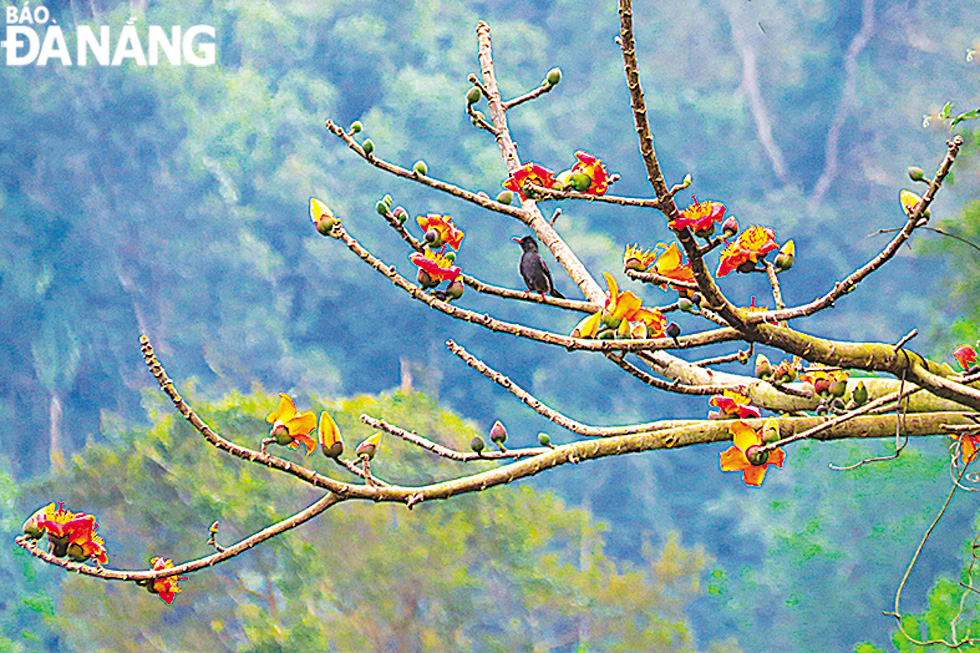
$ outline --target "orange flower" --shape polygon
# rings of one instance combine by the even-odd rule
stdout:
[[[581,150],[574,153],[578,161],[571,169],[572,178],[577,174],[585,175],[589,180],[589,185],[581,192],[597,195],[603,195],[607,192],[609,184],[609,176],[601,160],[589,153]]]
[[[646,271],[652,265],[657,258],[657,248],[650,250],[645,250],[639,246],[639,244],[627,245],[623,256],[624,266],[624,270]]]
[[[736,240],[726,247],[721,254],[721,260],[716,276],[723,277],[735,270],[746,272],[753,270],[758,260],[779,247],[775,240],[775,232],[770,228],[758,226],[751,226],[741,233]]]
[[[681,217],[669,222],[668,227],[678,232],[685,227],[689,228],[697,234],[710,236],[714,228],[714,223],[722,223],[726,209],[722,203],[710,201],[700,202],[692,195],[693,204],[681,211]]]
[[[743,476],[743,482],[747,485],[758,487],[762,485],[766,473],[766,469],[770,464],[781,468],[785,458],[785,453],[780,449],[775,449],[762,455],[760,461],[758,449],[764,444],[765,435],[778,434],[778,426],[775,418],[768,418],[763,427],[762,432],[758,433],[742,421],[735,421],[729,427],[729,431],[733,438],[733,445],[720,454],[720,467],[723,472],[741,471]]]
[[[102,565],[108,562],[107,553],[103,538],[94,533],[99,527],[94,516],[82,513],[73,513],[63,508],[63,502],[50,504],[34,513],[24,525],[25,532],[36,539],[46,533],[51,546],[52,553],[58,557],[69,556],[77,562],[83,562],[94,556]]]
[[[451,257],[426,249],[424,254],[412,253],[409,257],[412,262],[419,267],[418,281],[423,288],[429,288],[437,286],[443,281],[453,281],[461,274],[461,267],[453,265],[455,258]]]
[[[179,581],[187,580],[187,577],[177,576],[165,576],[154,580],[147,587],[148,591],[158,595],[161,600],[169,606],[173,603],[176,594],[182,591],[179,586]],[[156,571],[173,568],[174,566],[171,560],[159,557],[155,557],[151,559],[152,569]]]
[[[433,248],[441,248],[444,244],[458,251],[465,234],[454,224],[451,216],[434,213],[423,215],[416,216],[417,223],[425,235],[425,239],[428,245]]]
[[[267,416],[267,422],[273,425],[270,434],[278,443],[296,449],[305,444],[307,457],[316,450],[317,442],[309,435],[317,426],[317,418],[314,412],[298,413],[294,402],[287,394],[279,394],[280,400],[277,408]]]
[[[964,371],[970,370],[977,362],[977,353],[973,347],[969,345],[962,345],[952,352],[953,357],[957,360]]]
[[[603,273],[607,284],[606,302],[603,310],[585,318],[572,330],[571,337],[592,338],[597,337],[601,331],[614,337],[629,338],[647,338],[660,337],[665,333],[667,321],[662,312],[655,308],[646,308],[642,306],[642,299],[631,291],[619,291],[617,281],[609,273]]]
[[[978,445],[980,445],[980,434],[963,433],[956,435],[950,435],[950,437],[959,443],[961,458],[964,464],[972,463],[977,458],[978,452]]]
[[[677,281],[694,283],[695,279],[693,273],[689,264],[683,263],[683,257],[677,243],[672,243],[657,259],[654,264],[656,273],[660,275]],[[670,287],[681,292],[686,293],[690,290],[681,288],[671,285]],[[667,290],[669,284],[660,284],[661,289]]]
[[[557,184],[551,171],[537,163],[528,162],[513,173],[511,177],[502,183],[503,187],[519,194],[522,200],[529,199],[524,190],[524,185],[528,183],[549,189],[555,188]]]
[[[751,405],[751,398],[734,391],[725,390],[722,395],[714,395],[709,400],[709,405],[719,408],[722,412],[709,412],[709,418],[715,419],[724,418],[729,415],[735,415],[740,418],[760,418],[761,412],[759,408]]]

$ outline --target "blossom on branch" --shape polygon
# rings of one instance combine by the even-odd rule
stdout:
[[[454,281],[461,273],[461,267],[453,265],[455,257],[426,249],[424,253],[413,252],[408,258],[420,269],[417,278],[419,285],[425,288],[432,288],[439,285],[443,281]]]
[[[637,244],[631,245],[627,245],[623,255],[624,270],[646,271],[657,259],[657,255],[658,247],[651,250],[645,250]]]
[[[569,189],[584,193],[603,196],[607,191],[609,184],[609,175],[600,159],[585,151],[579,150],[574,153],[578,160],[571,169],[559,173],[555,178],[556,185],[563,189]]]
[[[434,213],[429,213],[425,215],[419,215],[416,219],[417,223],[425,235],[426,243],[432,248],[438,248],[447,245],[458,252],[465,233],[454,224],[451,216]]]
[[[723,277],[736,270],[740,272],[749,272],[753,270],[758,260],[779,247],[775,239],[775,232],[770,228],[758,226],[750,226],[738,236],[736,240],[730,244],[722,251],[720,263],[716,276]]]
[[[849,376],[849,372],[842,370],[807,370],[804,374],[800,375],[799,379],[811,385],[817,395],[832,395],[838,397],[842,397],[846,391],[846,381]]]
[[[667,319],[659,309],[643,307],[641,298],[631,291],[619,291],[617,281],[609,273],[603,273],[607,284],[606,302],[603,310],[585,318],[572,330],[571,337],[608,339],[621,338],[635,338],[640,339],[662,337],[666,331]]]
[[[977,364],[977,352],[971,345],[963,345],[953,350],[952,355],[958,362],[964,371],[968,371]]]
[[[537,163],[528,162],[513,173],[511,177],[503,182],[502,185],[505,189],[518,193],[522,200],[527,200],[529,197],[525,191],[525,184],[531,184],[548,189],[553,189],[559,186],[554,177],[554,173]],[[539,199],[537,196],[532,199]]]
[[[763,483],[767,467],[771,465],[781,468],[786,454],[779,448],[766,452],[759,452],[767,435],[778,435],[778,424],[775,418],[770,417],[766,421],[761,431],[757,432],[743,421],[736,421],[729,426],[729,431],[733,438],[733,445],[720,454],[720,467],[723,472],[742,471],[743,481],[746,485],[758,487]]]
[[[277,408],[267,416],[267,422],[273,425],[269,435],[278,443],[296,449],[303,444],[306,448],[306,456],[312,455],[316,448],[316,441],[309,435],[317,426],[316,414],[311,411],[299,414],[292,399],[287,394],[279,394],[280,400]]]
[[[722,203],[712,201],[698,202],[696,196],[692,196],[693,204],[681,211],[681,217],[673,220],[668,223],[669,228],[678,231],[689,227],[697,236],[708,237],[713,233],[715,223],[721,223],[724,219],[726,208]]]
[[[64,508],[63,502],[49,504],[37,511],[24,523],[24,533],[35,540],[46,534],[49,541],[51,553],[58,557],[70,556],[75,562],[83,562],[93,557],[102,565],[108,562],[107,552],[103,538],[95,533],[99,527],[94,516],[82,513],[74,513]]]
[[[179,576],[166,576],[154,580],[146,586],[149,593],[157,594],[162,601],[168,605],[173,603],[176,594],[182,591],[179,586],[179,581],[187,580],[187,577]],[[152,570],[157,571],[172,568],[174,567],[172,560],[159,557],[151,558]]]
[[[681,282],[694,283],[695,279],[693,272],[689,264],[683,262],[683,256],[677,243],[673,243],[657,258],[654,264],[656,273],[667,278]],[[670,285],[675,290],[685,297],[693,292],[688,289]],[[668,290],[668,284],[660,284],[661,289]]]
[[[759,408],[751,405],[751,399],[747,396],[735,391],[725,390],[722,395],[714,395],[709,398],[709,405],[720,409],[720,412],[715,411],[709,412],[709,418],[714,419],[724,418],[728,416],[736,416],[743,419],[752,418],[758,418],[762,415]]]

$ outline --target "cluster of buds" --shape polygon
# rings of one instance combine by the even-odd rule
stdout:
[[[758,354],[756,359],[755,372],[756,377],[774,384],[784,384],[796,381],[802,368],[801,361],[799,357],[784,360],[774,367],[764,354]]]
[[[822,398],[840,398],[846,395],[848,372],[841,370],[824,370],[808,370],[798,378],[807,383],[813,388],[815,394]]]
[[[57,557],[68,557],[77,562],[83,562],[93,558],[100,564],[108,563],[107,551],[102,537],[95,532],[99,527],[94,516],[82,513],[74,513],[64,508],[63,502],[50,504],[38,510],[26,520],[22,529],[27,537],[36,540],[46,535],[49,543],[49,551]]]

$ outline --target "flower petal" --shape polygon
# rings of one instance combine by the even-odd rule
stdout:
[[[295,415],[296,411],[295,403],[288,395],[280,393],[280,400],[277,408],[266,417],[268,423],[273,424],[278,420],[284,421]]]

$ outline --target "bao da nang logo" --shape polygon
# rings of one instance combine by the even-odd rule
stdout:
[[[123,26],[94,26],[81,25],[66,33],[44,6],[33,7],[27,3],[21,7],[5,6],[5,35],[0,45],[5,52],[5,65],[14,66],[60,64],[66,66],[79,65],[118,66],[127,62],[142,66],[155,66],[164,62],[176,65],[208,66],[215,64],[215,29],[211,26],[205,25],[161,27],[155,24],[138,28],[132,19]]]

